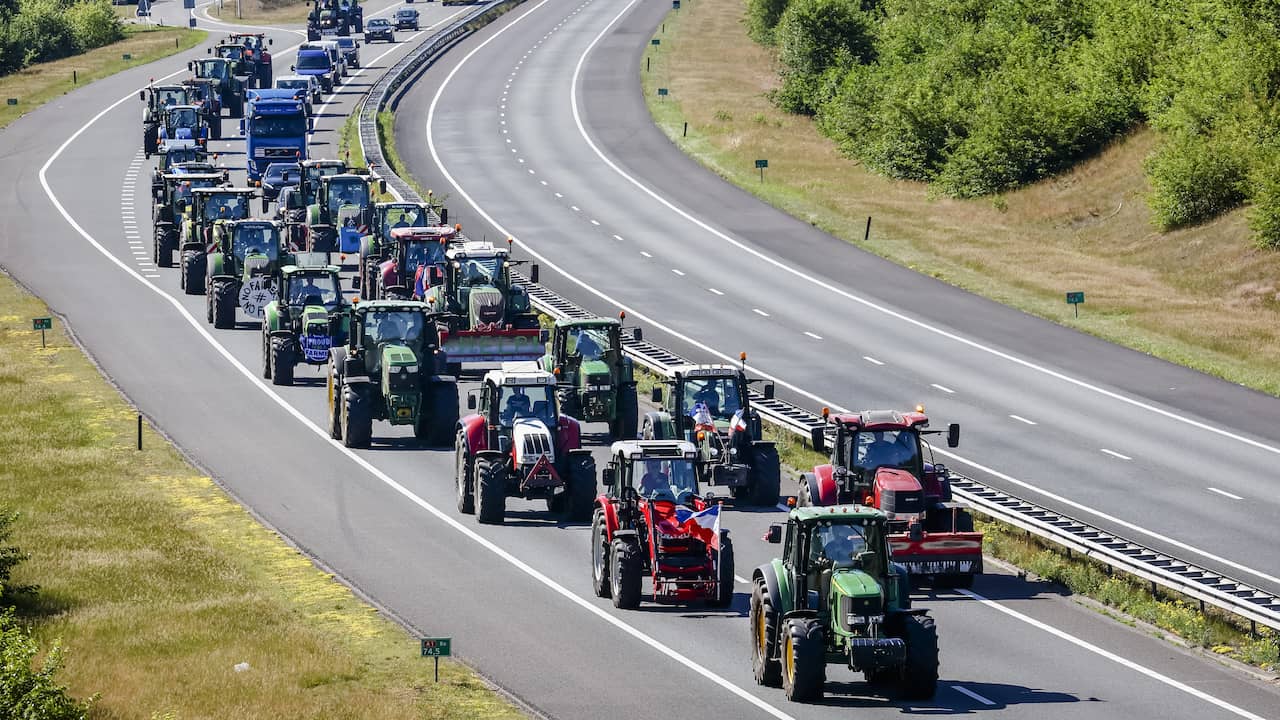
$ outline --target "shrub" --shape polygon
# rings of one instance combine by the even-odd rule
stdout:
[[[1166,230],[1204,221],[1240,204],[1246,198],[1245,183],[1247,172],[1244,159],[1234,148],[1207,135],[1176,134],[1167,139],[1147,160],[1146,169],[1152,188],[1148,201],[1157,224]]]
[[[121,21],[114,13],[110,0],[84,0],[68,7],[67,14],[80,47],[84,50],[100,47],[122,39],[124,35]]]
[[[775,30],[775,40],[779,48],[779,58],[785,69],[782,74],[784,84],[774,99],[782,107],[792,112],[814,114],[821,105],[834,95],[841,79],[853,65],[866,63],[874,54],[871,32],[872,20],[855,0],[793,0],[782,15]]]
[[[14,617],[12,609],[0,613],[0,707],[6,711],[5,716],[27,720],[82,720],[87,717],[90,703],[81,703],[70,696],[65,687],[59,684],[54,677],[62,665],[63,649],[56,643],[49,650],[39,667],[35,667],[35,661],[40,652],[39,644]]]
[[[28,558],[17,548],[7,544],[12,532],[12,526],[19,515],[15,512],[0,511],[0,604],[9,605],[17,595],[29,593],[33,588],[25,586],[16,586],[11,583],[11,575],[13,568]]]
[[[754,40],[763,44],[770,45],[774,43],[774,29],[786,8],[789,0],[747,0],[745,21],[749,36]]]
[[[9,32],[13,42],[17,43],[22,53],[22,67],[35,63],[59,59],[82,52],[68,17],[63,8],[54,0],[24,0],[19,14],[10,21]]]

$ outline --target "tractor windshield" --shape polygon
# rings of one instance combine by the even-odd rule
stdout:
[[[728,378],[690,378],[684,382],[684,408],[692,416],[694,407],[699,403],[704,404],[713,420],[728,421],[741,409],[741,387],[736,375]]]
[[[414,344],[423,337],[426,324],[421,313],[407,310],[378,310],[367,313],[364,321],[366,341],[371,346],[389,343]]]
[[[331,310],[338,305],[340,297],[340,291],[337,278],[332,274],[325,272],[295,273],[290,276],[287,283],[287,293],[288,303],[293,306],[316,305],[322,305]]]
[[[214,195],[206,198],[204,206],[204,220],[212,221],[222,219],[239,220],[247,217],[247,200],[239,195]]]
[[[202,153],[194,148],[176,148],[169,151],[164,157],[163,164],[166,169],[182,163],[191,162],[195,162],[201,160]]]
[[[367,185],[362,181],[347,181],[349,182],[333,183],[330,188],[329,205],[330,212],[335,216],[339,215],[341,207],[348,206],[362,208],[368,205],[369,198]]]
[[[589,328],[582,328],[567,338],[566,345],[566,352],[570,355],[580,356],[583,360],[601,360],[610,347],[610,342],[606,328]]]
[[[829,561],[837,568],[852,568],[856,566],[855,557],[869,548],[864,527],[860,524],[851,524],[834,521],[817,523],[811,530],[809,546],[809,560],[811,565],[823,560]]]
[[[553,385],[535,385],[533,386],[502,386],[500,390],[499,405],[500,410],[499,415],[500,421],[504,427],[511,427],[518,419],[540,419],[548,429],[554,429],[556,425],[556,406]]]
[[[429,240],[427,241],[415,241],[407,243],[405,249],[405,270],[410,275],[415,274],[419,266],[440,264],[444,262],[444,253],[443,246],[437,241]]]
[[[187,94],[184,89],[172,88],[167,89],[161,89],[155,91],[156,102],[160,105],[178,105],[187,104]]]
[[[462,284],[469,285],[489,285],[496,284],[500,275],[503,264],[503,259],[497,255],[487,257],[468,257],[461,260],[459,279]]]
[[[185,107],[181,107],[170,110],[169,115],[169,126],[174,128],[183,127],[189,128],[197,126],[198,116],[195,108]]]
[[[199,61],[197,65],[198,73],[198,77],[226,80],[229,78],[228,65],[224,60],[211,60]]]
[[[388,208],[385,212],[382,230],[383,237],[388,237],[391,229],[406,227],[424,227],[428,222],[420,207],[413,207],[396,207]]]
[[[860,431],[854,436],[853,459],[854,466],[864,471],[871,472],[880,467],[892,467],[911,471],[919,477],[920,461],[918,436],[914,432],[905,429],[901,430]]]
[[[639,494],[651,500],[665,500],[681,504],[687,504],[697,492],[697,482],[693,460],[679,459],[677,460],[650,460],[644,462],[644,471],[638,490]]]
[[[233,238],[233,254],[242,262],[247,255],[265,254],[272,260],[277,260],[280,243],[279,235],[274,226],[266,225],[244,225],[236,227]]]
[[[179,215],[185,212],[190,203],[193,188],[201,188],[214,187],[216,181],[209,178],[200,178],[198,179],[180,181],[175,185],[173,193],[173,202],[175,210]]]

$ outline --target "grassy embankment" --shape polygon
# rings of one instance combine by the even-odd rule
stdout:
[[[68,653],[60,677],[78,698],[100,693],[93,718],[444,718],[519,717],[518,713],[462,665],[444,662],[439,685],[432,683],[431,663],[417,656],[416,641],[255,520],[154,431],[145,426],[142,452],[135,449],[136,413],[56,325],[44,350],[30,318],[49,315],[48,309],[5,276],[0,280],[0,387],[7,388],[0,403],[0,505],[21,512],[12,541],[31,557],[15,571],[14,583],[41,585],[37,599],[21,610],[46,648],[59,638]]]
[[[30,112],[48,101],[89,83],[130,68],[148,63],[191,48],[203,42],[206,36],[206,31],[181,28],[125,25],[125,39],[76,56],[37,65],[4,77],[0,77],[0,98],[17,98],[18,105],[0,105],[0,128],[5,127],[23,114]],[[125,54],[132,55],[130,60],[122,59]]]
[[[209,6],[208,16],[229,23],[238,23],[264,25],[304,24],[312,6],[307,0],[241,0],[239,18],[236,11],[236,0],[222,0]]]
[[[773,51],[751,42],[743,28],[743,0],[700,0],[668,15],[659,46],[649,48],[650,70],[640,65],[641,80],[655,121],[677,145],[717,174],[805,221],[900,264],[1047,319],[1271,394],[1280,394],[1280,253],[1258,249],[1251,240],[1245,210],[1235,210],[1205,224],[1165,233],[1154,230],[1143,163],[1159,139],[1142,127],[1074,169],[1036,184],[989,199],[962,200],[937,197],[921,183],[885,179],[840,156],[832,142],[818,132],[810,118],[781,112],[766,96],[780,85]],[[1080,290],[1088,295],[1077,320],[1064,302],[1064,292]],[[760,157],[770,160],[763,183],[753,163]],[[866,216],[874,217],[870,242],[861,242]],[[669,97],[657,98],[657,87],[669,88]]]

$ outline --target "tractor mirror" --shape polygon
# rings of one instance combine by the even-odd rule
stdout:
[[[208,54],[212,55],[213,53],[213,48],[208,48],[207,51]]]
[[[239,133],[241,136],[245,135],[246,127],[243,119],[239,121]]]
[[[448,224],[448,209],[443,207],[440,210],[440,222],[443,226]]]
[[[476,396],[474,392],[468,394],[467,403],[468,409],[472,410],[476,409],[477,405],[477,400]]]
[[[771,544],[780,544],[782,540],[782,526],[779,524],[771,524],[768,528],[762,539]]]
[[[825,426],[817,426],[810,429],[811,436],[810,439],[813,450],[817,452],[825,452],[826,448],[825,439]]]
[[[947,441],[948,447],[953,448],[958,447],[960,438],[960,427],[958,423],[952,423],[948,426]]]
[[[601,472],[601,482],[603,486],[611,488],[616,484],[616,468],[611,464],[603,469]]]
[[[632,329],[632,339],[638,343],[643,342],[643,333],[641,328],[637,327]]]
[[[307,122],[307,128],[308,132],[314,132],[315,128],[314,127],[314,117],[308,117]]]
[[[387,188],[386,180],[380,178],[378,182],[379,194],[386,194]]]
[[[296,67],[295,65],[291,65],[290,67],[290,71],[292,72],[296,71]]]
[[[530,271],[530,280],[535,284],[539,282],[539,266],[536,264],[532,264]]]
[[[146,99],[145,94],[145,90],[140,90],[139,93],[139,100],[145,102]]]
[[[194,71],[194,62],[189,61],[187,65],[189,71]]]
[[[769,382],[764,385],[763,392],[765,400],[772,400],[775,395],[775,383]]]
[[[274,41],[273,38],[268,38],[268,45],[273,45]]]
[[[651,394],[651,401],[656,404],[663,402],[662,401],[662,389],[659,387],[653,387]]]

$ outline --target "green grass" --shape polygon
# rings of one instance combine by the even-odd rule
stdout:
[[[234,24],[273,25],[304,24],[312,5],[305,0],[240,0],[240,17],[236,16],[237,0],[223,0],[210,6],[208,10],[209,16],[225,22]]]
[[[100,693],[91,718],[500,718],[521,716],[462,665],[445,661],[438,686],[432,680],[430,663],[417,656],[416,641],[254,519],[147,425],[141,452],[135,449],[136,414],[67,337],[56,318],[47,349],[40,349],[40,333],[31,329],[31,318],[50,315],[48,307],[0,275],[0,386],[4,399],[0,419],[0,505],[21,512],[11,541],[31,557],[14,571],[14,583],[40,585],[36,599],[20,608],[45,648],[60,639],[68,654],[60,677],[78,698]],[[233,665],[249,662],[249,670],[235,673]]]
[[[400,177],[414,189],[420,197],[426,198],[428,193],[408,171],[403,162],[397,150],[394,128],[394,113],[385,110],[378,113],[377,118],[378,134],[383,154],[393,172]]]
[[[51,100],[77,88],[127,69],[145,64],[192,48],[204,41],[207,33],[202,30],[167,27],[163,28],[126,25],[124,29],[126,36],[123,40],[79,55],[33,66],[13,74],[0,78],[0,99],[16,98],[19,102],[16,106],[0,105],[0,128],[7,126],[22,115],[30,112]],[[132,59],[126,61],[121,58],[128,53]]]

